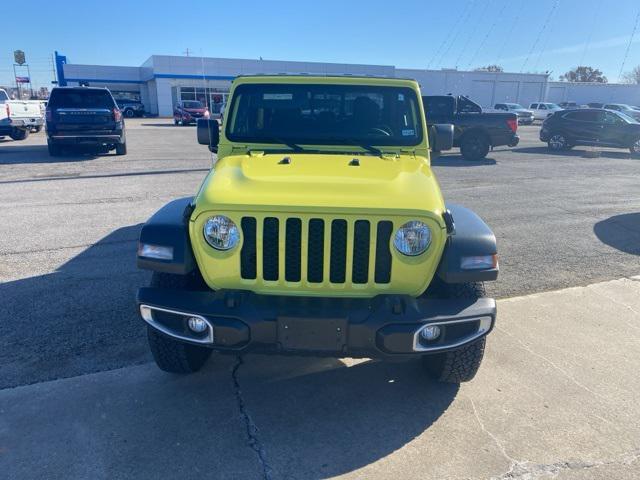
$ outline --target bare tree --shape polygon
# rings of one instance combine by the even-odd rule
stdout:
[[[627,72],[622,76],[621,80],[623,83],[636,84],[640,84],[640,66],[636,66],[636,67],[631,70],[632,71]]]
[[[579,66],[562,75],[559,77],[560,81],[577,82],[600,83],[607,83],[608,79],[603,74],[601,70],[588,66]]]

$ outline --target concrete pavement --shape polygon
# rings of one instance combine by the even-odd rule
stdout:
[[[624,279],[499,301],[499,324],[489,338],[485,361],[475,380],[460,387],[427,382],[417,363],[388,363],[348,360],[247,356],[240,362],[233,357],[215,357],[203,372],[186,378],[168,375],[147,364],[0,391],[0,477],[11,479],[226,478],[258,479],[357,478],[484,479],[488,478],[633,479],[640,478],[640,377],[636,371],[640,360],[640,279]]]

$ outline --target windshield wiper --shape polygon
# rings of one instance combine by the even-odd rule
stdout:
[[[342,138],[344,139],[339,139],[353,144],[375,155],[380,156],[383,154],[382,150],[365,143],[362,143],[360,140],[352,138]]]
[[[279,143],[285,145],[295,152],[304,152],[305,150],[304,148],[297,144],[281,138],[274,137],[270,137],[262,140],[269,142]]]

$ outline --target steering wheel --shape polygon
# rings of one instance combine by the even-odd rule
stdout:
[[[385,136],[390,136],[392,135],[392,131],[388,126],[384,125],[383,125],[379,127],[373,127],[369,129],[369,133],[374,133]]]

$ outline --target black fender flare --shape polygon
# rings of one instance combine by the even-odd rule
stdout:
[[[486,281],[492,281],[497,279],[499,269],[497,263],[494,267],[485,269],[465,270],[461,268],[462,257],[497,255],[497,245],[495,235],[483,220],[471,210],[462,206],[454,204],[446,204],[447,209],[450,213],[454,231],[448,238],[437,272],[440,279],[446,283],[462,283]]]
[[[193,208],[192,203],[193,197],[185,197],[169,202],[154,214],[142,227],[139,239],[137,261],[138,268],[173,274],[187,275],[197,268],[190,241],[188,225]],[[145,257],[140,256],[140,247],[143,244],[171,247],[173,252],[173,257],[170,261]]]

